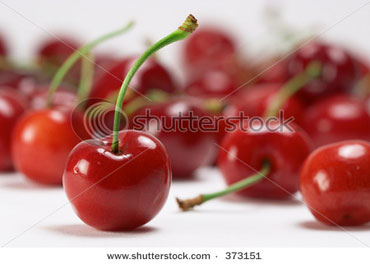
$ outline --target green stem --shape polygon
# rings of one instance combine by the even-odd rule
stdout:
[[[283,85],[283,86],[276,95],[275,97],[269,105],[265,113],[265,117],[276,116],[281,108],[286,102],[289,98],[302,88],[313,80],[319,77],[321,73],[321,63],[316,61],[312,61],[305,69],[305,70],[295,76]]]
[[[78,90],[77,93],[77,102],[80,103],[85,99],[86,99],[90,92],[92,86],[94,74],[94,58],[92,54],[91,53],[87,53],[85,57],[82,59],[81,72],[81,77]]]
[[[51,107],[53,97],[55,92],[62,81],[64,77],[70,69],[80,58],[85,56],[89,51],[103,42],[126,32],[133,26],[133,22],[129,22],[126,26],[120,29],[107,34],[95,40],[80,48],[70,55],[60,68],[58,70],[54,76],[51,82],[47,99],[46,103],[46,107]]]
[[[113,131],[112,152],[117,154],[119,151],[119,138],[120,116],[121,116],[120,112],[122,108],[124,98],[128,87],[133,77],[137,71],[146,60],[153,54],[160,49],[174,42],[184,39],[190,35],[197,27],[197,21],[193,15],[189,15],[183,24],[179,28],[157,42],[150,47],[138,58],[129,71],[126,76],[123,82],[118,95],[116,104],[114,120]]]
[[[269,162],[265,162],[263,165],[261,170],[255,174],[240,181],[231,185],[227,188],[221,191],[216,192],[207,194],[201,194],[194,198],[184,200],[176,199],[179,207],[184,211],[186,211],[194,207],[202,204],[213,199],[227,195],[231,193],[234,193],[238,191],[243,190],[259,182],[269,174],[270,170],[270,166]]]

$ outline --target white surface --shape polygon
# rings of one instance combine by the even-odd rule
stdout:
[[[360,247],[370,244],[370,225],[354,228],[348,228],[344,231],[336,227],[328,227],[316,222],[302,203],[294,200],[282,202],[261,201],[248,199],[242,200],[235,197],[212,201],[193,211],[184,213],[179,211],[175,202],[175,196],[184,198],[199,194],[200,191],[214,191],[223,187],[222,178],[217,170],[205,168],[199,171],[198,180],[191,182],[173,182],[169,198],[164,208],[156,218],[145,226],[133,232],[123,233],[102,232],[92,229],[81,222],[71,208],[61,188],[50,189],[38,186],[27,181],[19,174],[0,175],[0,207],[1,211],[0,244],[3,245],[12,239],[15,239],[6,246],[80,246],[87,247],[91,246],[118,247],[154,247],[158,246],[175,247],[179,246],[190,247],[210,247],[214,246],[233,247]]]

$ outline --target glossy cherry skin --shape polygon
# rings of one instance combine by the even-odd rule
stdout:
[[[151,90],[158,89],[170,93],[174,93],[177,89],[169,72],[160,64],[154,60],[147,60],[135,75],[131,83],[130,87],[133,87],[130,91],[137,95],[138,94],[144,94]],[[120,61],[103,74],[100,77],[95,83],[91,92],[90,97],[95,98],[109,99],[117,96],[123,80],[132,65],[136,61],[136,57],[131,57]]]
[[[300,176],[300,190],[307,205],[317,220],[329,225],[335,225],[348,226],[365,224],[370,221],[370,179],[369,175],[370,167],[370,146],[369,142],[357,140],[349,140],[330,144],[319,148],[312,153],[304,163]]]
[[[112,153],[110,139],[82,141],[72,151],[69,157],[63,178],[63,183],[66,194],[80,219],[89,225],[97,229],[115,231],[131,230],[147,223],[161,210],[168,196],[171,180],[171,171],[169,159],[166,150],[160,141],[152,135],[140,131],[124,130],[119,133],[121,153],[117,154]]]
[[[319,42],[311,42],[301,48],[287,59],[287,65],[289,78],[291,78],[300,72],[312,62],[316,61],[322,64],[322,72],[319,78],[312,81],[297,93],[299,96],[307,102],[315,101],[322,98],[324,96],[342,92],[349,92],[353,87],[360,75],[360,70],[350,54],[345,50],[339,47]]]
[[[218,68],[218,67],[228,63],[228,62],[235,54],[236,49],[234,42],[230,36],[223,32],[217,29],[213,28],[200,28],[195,32],[186,40],[183,53],[185,66],[189,72],[189,76],[196,74],[196,72],[208,70],[211,68]]]
[[[166,102],[149,105],[140,109],[134,114],[130,124],[131,128],[144,130],[148,128],[148,132],[157,137],[164,145],[168,153],[171,163],[174,178],[193,178],[195,169],[211,164],[214,154],[214,138],[212,134],[202,131],[198,127],[198,119],[207,115],[198,104],[189,98],[178,98]],[[149,127],[141,126],[144,122],[144,125],[148,123],[147,118],[141,121],[137,116],[146,116],[146,111],[150,111],[150,116],[158,120],[159,126],[157,131],[157,121],[153,120],[149,122]],[[191,112],[194,117],[194,131],[190,130],[191,126],[189,121],[179,122],[173,121],[177,117],[180,121],[185,119],[181,117],[191,116]],[[172,131],[167,130],[162,128],[172,128]],[[150,123],[154,121],[156,123]]]
[[[370,112],[366,109],[366,105],[363,100],[346,95],[337,95],[320,101],[306,109],[304,116],[304,128],[313,140],[315,145],[319,146],[340,141],[352,139],[360,139],[370,141]]]
[[[211,98],[221,98],[231,94],[235,91],[238,87],[236,80],[234,80],[233,76],[225,71],[221,70],[217,70],[209,70],[202,74],[197,78],[189,83],[185,88],[185,93],[191,96]]]
[[[260,170],[264,161],[269,161],[271,168],[267,176],[268,179],[264,179],[257,183],[238,193],[243,196],[271,199],[281,199],[290,198],[298,189],[298,179],[299,171],[303,162],[307,157],[311,150],[311,142],[308,136],[298,127],[294,125],[294,131],[285,130],[275,132],[269,131],[265,127],[259,131],[253,131],[248,128],[248,131],[244,131],[240,128],[226,135],[219,151],[218,165],[222,173],[227,184],[230,185],[256,173]],[[279,123],[274,122],[272,127],[277,128]]]
[[[13,131],[16,123],[27,107],[27,99],[23,95],[18,92],[11,89],[0,87],[0,171],[5,171],[13,169],[13,164],[11,156],[11,144],[10,144]]]
[[[83,126],[82,113],[80,122],[73,122],[76,124],[80,124],[80,128],[76,125],[72,127],[71,114],[73,109],[67,108],[51,108],[31,111],[23,116],[16,126],[14,132],[12,140],[12,155],[14,164],[17,170],[24,174],[27,178],[39,183],[49,185],[61,185],[63,172],[70,152],[76,144],[87,137]]]

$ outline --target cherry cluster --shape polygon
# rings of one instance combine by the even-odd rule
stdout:
[[[228,186],[225,190],[185,200],[177,199],[180,208],[185,211],[212,199],[235,192],[239,195],[264,199],[291,199],[299,190],[309,209],[319,221],[332,225],[358,225],[370,222],[370,81],[370,69],[365,59],[354,55],[345,48],[319,40],[301,43],[287,55],[283,54],[264,61],[245,59],[232,36],[216,27],[197,28],[197,21],[191,14],[178,29],[152,45],[140,56],[130,54],[122,58],[112,54],[94,54],[91,49],[102,42],[126,32],[132,24],[84,45],[68,36],[47,40],[41,44],[30,67],[19,66],[12,61],[5,40],[0,37],[0,171],[16,170],[32,181],[46,185],[63,185],[67,196],[79,217],[87,224],[101,230],[130,230],[147,223],[160,211],[167,199],[172,179],[192,180],[197,169],[204,166],[218,166]],[[174,118],[183,119],[191,114],[199,119],[206,117],[220,121],[216,130],[189,129],[190,123],[174,123],[171,130],[134,127],[134,118],[145,114],[147,110],[160,121],[159,128],[172,123]],[[181,51],[186,83],[182,85],[154,53],[165,46],[186,38]],[[112,106],[105,108],[103,123],[105,130],[90,125],[102,117],[92,115],[90,109],[108,102]],[[251,118],[258,117],[259,124],[239,119],[240,113]],[[281,125],[289,117],[293,121],[289,130]],[[278,112],[284,112],[283,117],[278,117]]]

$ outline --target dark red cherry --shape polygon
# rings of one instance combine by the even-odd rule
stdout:
[[[218,68],[230,62],[228,61],[234,58],[236,50],[235,46],[234,41],[227,33],[223,32],[218,29],[214,28],[204,28],[202,29],[198,29],[197,32],[193,33],[185,43],[184,48],[184,61],[187,71],[189,71],[189,76],[198,71],[206,71],[212,68]]]
[[[308,157],[303,166],[300,176],[300,189],[303,197],[307,205],[317,220],[326,224],[331,225],[351,226],[365,224],[370,221],[370,180],[369,176],[370,168],[370,146],[369,142],[354,140],[339,142],[321,147],[316,150]]]
[[[111,143],[110,139],[83,141],[74,148],[69,157],[63,179],[63,183],[67,196],[81,220],[94,228],[113,231],[130,230],[143,225],[150,221],[162,208],[167,198],[171,182],[171,172],[170,163],[165,148],[159,140],[152,135],[139,131],[128,130],[120,132],[120,154],[111,153]]]
[[[271,122],[268,129],[265,123],[253,122],[244,129],[240,128],[227,134],[223,141],[222,146],[219,151],[218,165],[228,185],[235,183],[254,174],[261,169],[265,162],[270,163],[270,171],[266,178],[247,188],[238,193],[247,196],[260,198],[279,199],[288,198],[298,190],[298,175],[302,164],[311,151],[311,141],[304,131],[300,129],[296,126],[292,126],[293,130],[291,131],[287,128],[281,127],[282,123],[278,122]]]
[[[81,140],[87,138],[83,124],[82,113],[80,116],[80,122],[72,122],[76,125],[72,127],[72,123],[71,119],[72,109],[68,108],[56,108],[44,109],[32,111],[26,114],[20,119],[15,128],[12,140],[12,155],[14,164],[17,170],[24,174],[27,178],[42,184],[53,185],[61,185],[63,173],[69,153]]]
[[[157,61],[148,59],[138,71],[133,79],[130,87],[132,87],[131,91],[135,90],[139,93],[132,92],[136,94],[144,94],[154,89],[161,90],[168,93],[172,93],[176,91],[176,87],[169,72]],[[137,58],[135,57],[130,57],[119,62],[105,72],[94,84],[90,97],[93,98],[97,98],[108,99],[116,97],[121,86],[123,80],[128,71]]]
[[[370,140],[370,115],[363,100],[347,95],[337,95],[320,101],[306,109],[304,116],[304,128],[313,140],[316,146],[320,146],[339,141],[353,139],[357,139]]]
[[[80,47],[80,43],[74,39],[68,37],[62,36],[57,38],[47,39],[41,44],[36,52],[37,62],[40,66],[49,76],[53,76],[54,74],[67,58]],[[74,83],[78,83],[79,78],[80,74],[80,64],[78,63],[73,66],[68,75],[68,80]]]
[[[37,88],[37,86],[48,81],[48,79],[42,72],[34,70],[30,71],[21,70],[17,69],[8,69],[0,71],[0,86],[4,87],[4,86],[18,90],[22,93],[28,96],[30,94]]]
[[[158,138],[164,145],[168,152],[174,177],[179,178],[191,178],[196,169],[211,163],[214,155],[214,140],[213,135],[200,129],[199,118],[203,117],[207,115],[197,103],[190,99],[179,98],[162,103],[156,103],[142,108],[134,113],[131,122],[131,127],[135,129],[146,130]],[[188,118],[193,115],[193,122]]]
[[[275,99],[276,95],[281,88],[283,84],[275,83],[265,83],[261,84],[257,84],[250,87],[244,91],[240,93],[233,99],[231,104],[224,110],[225,115],[229,117],[233,116],[238,117],[241,112],[247,117],[251,118],[256,117],[263,117],[268,107],[272,102]],[[303,106],[301,102],[297,97],[293,95],[284,104],[281,109],[283,112],[285,120],[293,116],[296,124],[301,124],[303,115]]]
[[[323,97],[334,93],[347,92],[351,91],[351,90],[358,79],[360,74],[358,66],[353,59],[351,55],[344,49],[337,46],[319,42],[311,42],[303,46],[287,59],[287,67],[290,78],[302,71],[312,62],[320,62],[322,65],[322,71],[320,77],[312,81],[297,93],[299,96],[307,102],[315,101]]]
[[[27,99],[23,95],[17,91],[8,88],[0,87],[0,171],[12,170],[13,164],[11,156],[11,145],[10,147],[11,137],[16,123],[23,113],[27,107]]]
[[[238,87],[237,83],[233,76],[225,71],[221,70],[217,70],[209,70],[202,74],[197,78],[189,83],[185,88],[185,92],[189,95],[197,97],[214,98],[221,98],[229,95],[233,93]]]

